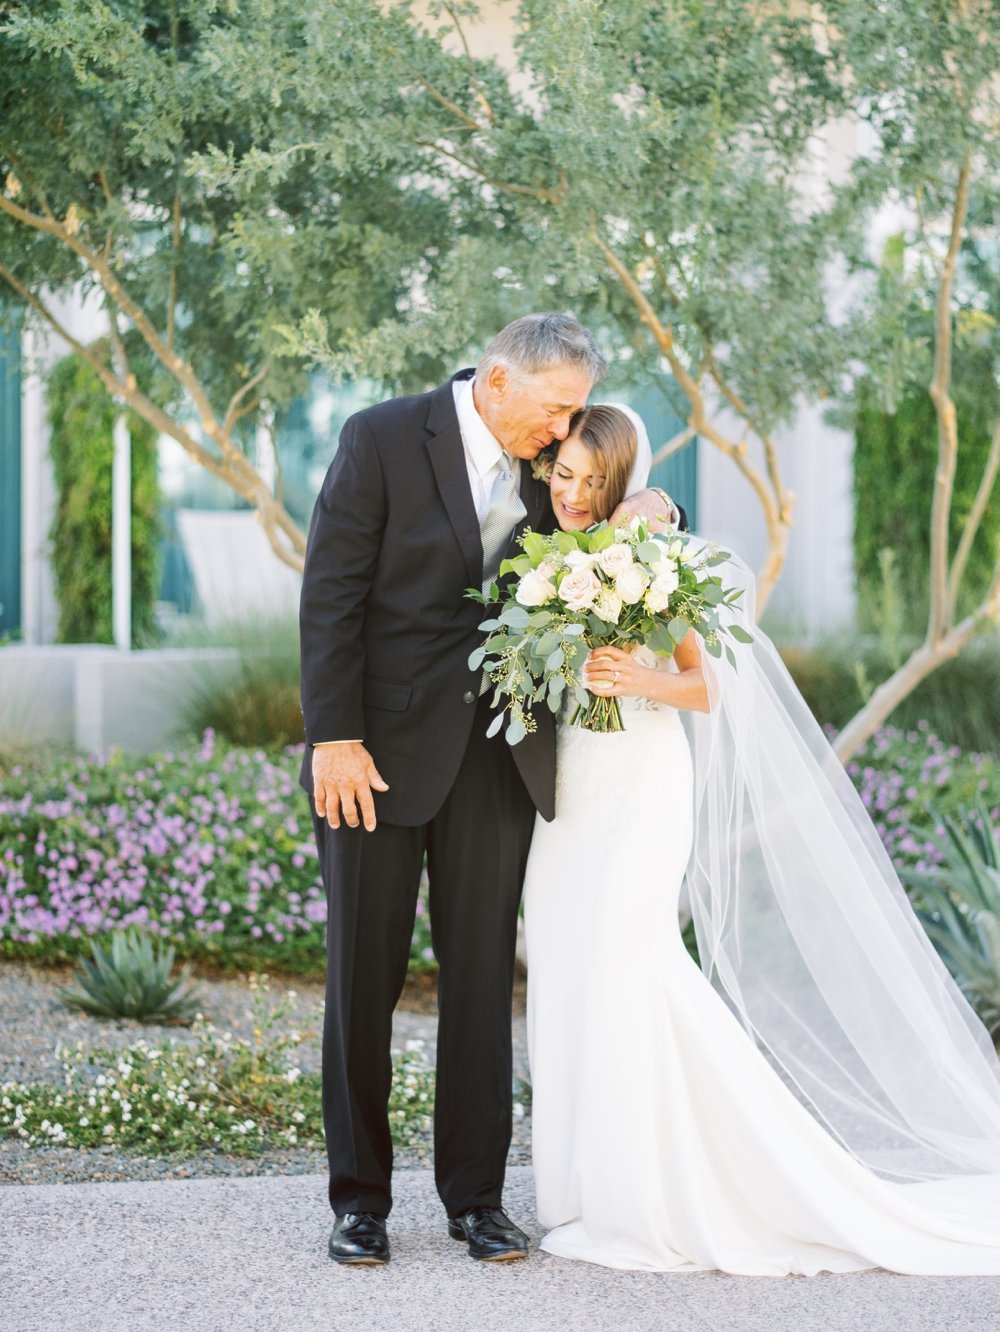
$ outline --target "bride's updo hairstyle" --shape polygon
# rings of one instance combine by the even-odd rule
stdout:
[[[615,407],[607,405],[596,405],[583,409],[571,419],[569,437],[576,437],[587,449],[598,470],[604,475],[604,485],[593,492],[590,508],[596,521],[605,521],[626,496],[629,479],[636,459],[637,439],[635,428],[625,413]]]

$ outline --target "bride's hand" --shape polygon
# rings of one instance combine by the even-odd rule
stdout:
[[[582,679],[585,688],[601,696],[642,697],[647,693],[650,668],[639,665],[631,653],[611,646],[603,646],[590,653],[584,665]]]

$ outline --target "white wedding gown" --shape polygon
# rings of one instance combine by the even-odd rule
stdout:
[[[686,951],[678,930],[677,901],[692,842],[692,768],[687,736],[675,709],[622,699],[626,731],[602,735],[560,724],[556,819],[537,822],[526,876],[525,916],[528,957],[528,1035],[533,1088],[533,1155],[543,1250],[616,1268],[671,1271],[716,1269],[746,1275],[810,1274],[880,1267],[911,1274],[1000,1274],[1000,1196],[995,1175],[957,1181],[960,1188],[992,1191],[983,1228],[960,1220],[961,1206],[949,1207],[949,1183],[892,1184],[876,1176],[839,1145],[791,1093]]]

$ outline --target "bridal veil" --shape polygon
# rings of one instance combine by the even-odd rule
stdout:
[[[695,839],[686,879],[703,970],[754,1041],[796,1096],[853,1156],[884,1179],[921,1185],[956,1220],[995,1224],[1000,1198],[1000,1067],[991,1039],[936,954],[919,924],[865,807],[768,638],[754,623],[754,578],[747,566],[735,556],[714,570],[726,586],[743,589],[737,606],[725,612],[753,634],[753,645],[733,644],[736,664],[704,654],[712,704],[707,714],[685,713],[695,769]],[[640,432],[639,456],[648,468],[651,451],[641,420],[629,413]]]

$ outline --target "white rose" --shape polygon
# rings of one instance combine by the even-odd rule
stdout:
[[[670,602],[670,593],[659,587],[654,583],[647,591],[644,598],[644,607],[651,613],[656,614],[667,610]]]
[[[632,552],[628,545],[621,543],[615,543],[608,547],[599,554],[598,561],[604,572],[613,578],[633,562]]]
[[[559,587],[559,595],[570,610],[577,611],[590,609],[602,586],[590,567],[573,569],[564,577]]]
[[[598,562],[599,556],[588,553],[578,548],[568,553],[565,557],[565,565],[572,570],[581,569],[590,569]]]
[[[530,570],[520,578],[515,591],[515,599],[521,605],[527,607],[540,606],[544,604],[555,596],[555,589],[554,584],[542,575],[539,570]]]
[[[658,573],[654,579],[654,586],[661,588],[668,594],[671,594],[678,589],[680,579],[677,570],[673,567],[669,567]]]
[[[623,606],[622,600],[616,589],[610,586],[604,586],[596,599],[594,605],[594,611],[604,621],[617,624],[621,614]]]
[[[679,577],[675,569],[667,569],[657,575],[647,591],[644,603],[647,609],[653,613],[658,613],[667,609],[672,595],[679,585]]]
[[[558,572],[561,566],[559,562],[553,558],[546,558],[538,566],[535,572],[544,579],[551,580],[554,575]]]
[[[617,590],[625,604],[635,604],[640,600],[650,583],[650,576],[640,565],[633,563],[620,572],[615,580]]]

